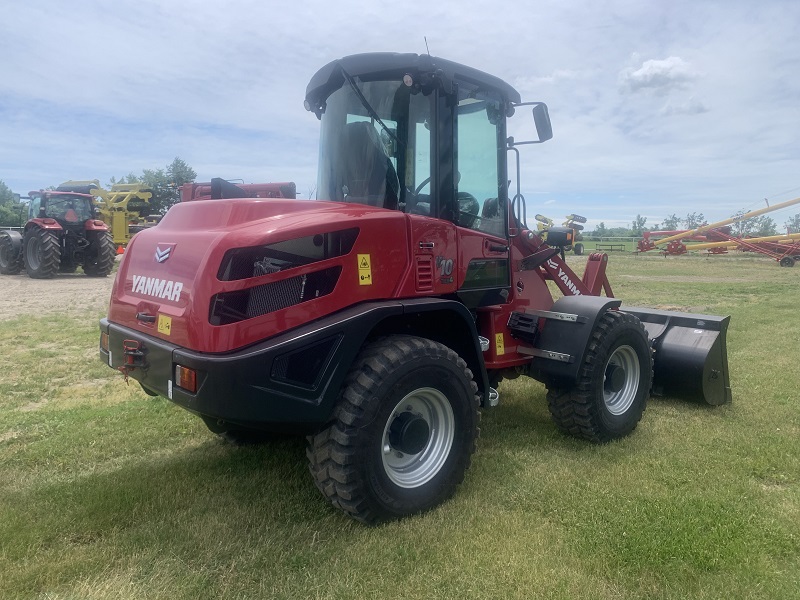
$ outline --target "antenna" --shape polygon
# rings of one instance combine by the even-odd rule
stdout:
[[[430,52],[429,50],[426,36],[424,36],[425,46],[426,44],[426,50],[429,57],[430,57]]]

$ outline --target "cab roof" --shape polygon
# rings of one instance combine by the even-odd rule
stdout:
[[[436,75],[448,89],[456,78],[496,92],[507,102],[518,103],[522,100],[518,91],[500,78],[471,67],[441,58],[410,53],[398,53],[380,52],[378,53],[366,53],[347,56],[329,63],[317,71],[311,79],[306,89],[306,106],[311,110],[322,105],[329,94],[344,84],[342,69],[354,77],[376,79],[383,77],[400,79],[407,73],[415,77],[425,74]]]

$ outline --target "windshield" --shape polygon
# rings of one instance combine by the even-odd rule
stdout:
[[[46,203],[46,214],[48,217],[69,222],[83,222],[93,217],[89,198],[83,196],[61,195],[55,195],[47,198]]]
[[[430,133],[427,129],[431,111],[431,99],[420,93],[415,93],[401,81],[362,81],[354,78],[352,86],[347,82],[327,98],[326,109],[322,117],[318,186],[318,199],[359,203],[391,209],[406,210],[407,197],[430,177]]]

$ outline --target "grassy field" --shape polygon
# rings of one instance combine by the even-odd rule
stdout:
[[[733,315],[728,338],[733,404],[716,408],[654,398],[633,436],[599,447],[559,435],[551,422],[540,383],[521,379],[501,384],[501,406],[484,412],[479,448],[464,484],[450,502],[427,514],[371,529],[348,520],[325,502],[307,473],[302,440],[289,439],[260,446],[234,447],[214,437],[197,418],[161,399],[148,397],[97,360],[97,313],[12,318],[0,321],[0,598],[70,599],[165,598],[555,598],[572,599],[800,598],[800,362],[798,305],[800,268],[782,268],[764,258],[635,256],[614,253],[609,271],[615,294],[630,304]],[[583,258],[568,258],[577,268]]]

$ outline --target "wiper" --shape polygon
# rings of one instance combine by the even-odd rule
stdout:
[[[371,118],[378,122],[390,138],[399,146],[405,147],[405,144],[402,143],[395,134],[382,120],[363,94],[352,76],[340,65],[339,65],[343,75],[362,104],[367,111]]]

